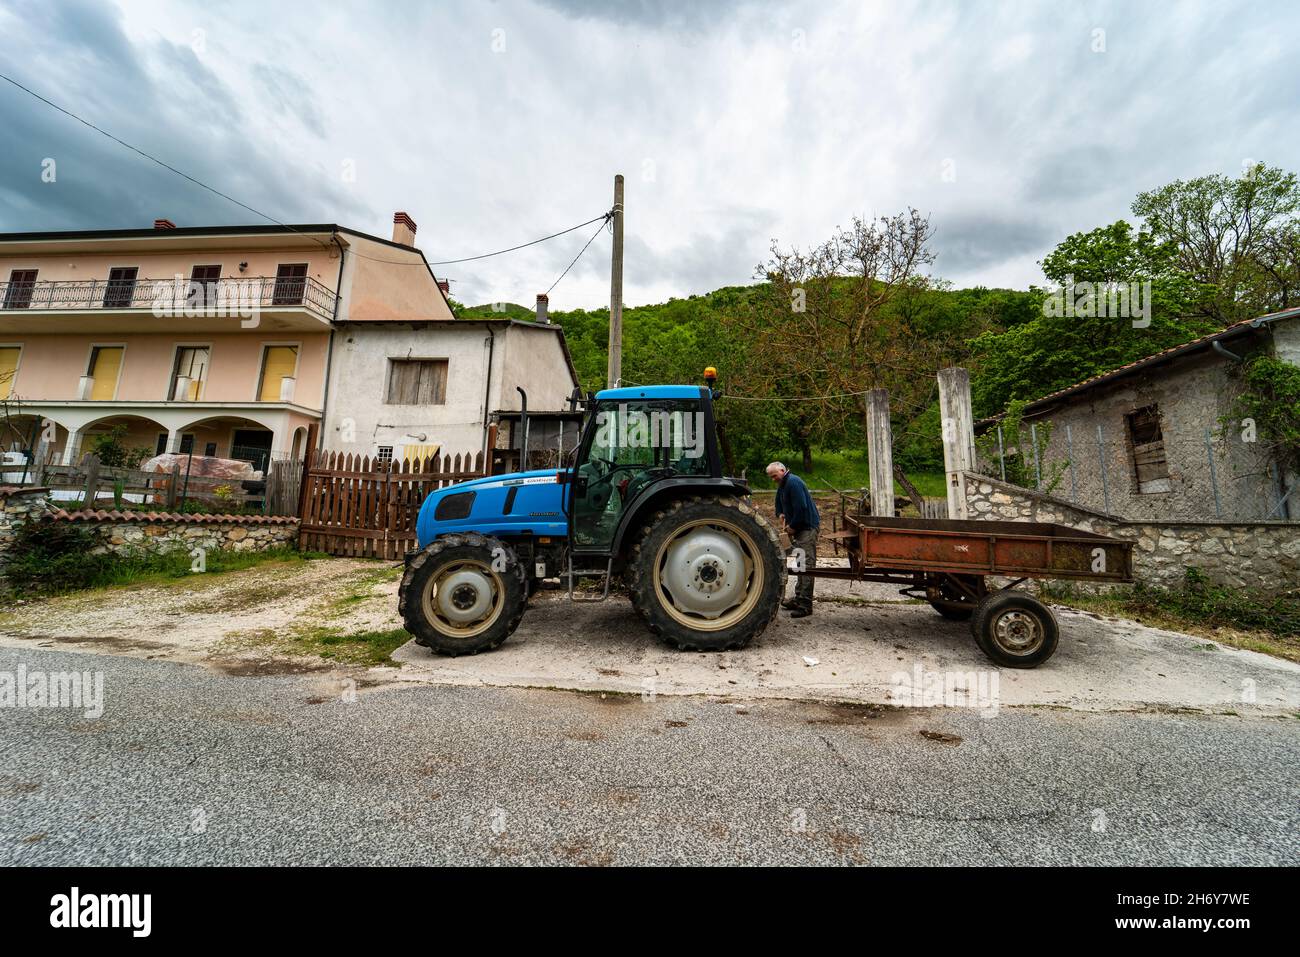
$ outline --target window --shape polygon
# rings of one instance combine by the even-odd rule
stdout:
[[[282,379],[295,377],[298,355],[298,346],[267,346],[263,352],[262,368],[258,391],[258,401],[281,402]]]
[[[115,397],[124,355],[124,346],[96,346],[92,348],[87,374],[94,379],[90,396],[90,400],[111,400]]]
[[[213,442],[208,442],[205,446],[205,450],[204,455],[207,457],[216,457],[217,453],[217,443]]]
[[[201,393],[210,359],[210,349],[206,346],[181,346],[177,350],[167,397],[168,401],[182,398],[177,395],[178,380],[182,377],[188,377],[190,381],[185,399],[197,402]]]
[[[184,433],[181,438],[179,449],[180,454],[192,454],[194,445],[194,434],[190,433]]]
[[[202,265],[193,267],[187,297],[187,304],[203,308],[209,308],[217,305],[221,266],[217,265]]]
[[[390,446],[378,446],[377,452],[375,458],[375,464],[391,465],[394,455],[394,447]]]
[[[159,433],[156,445],[156,455],[161,456],[167,452],[167,445],[169,434],[165,432]]]
[[[385,400],[385,404],[416,405],[445,405],[448,364],[447,359],[390,359],[388,384]]]
[[[471,491],[449,495],[439,501],[434,510],[434,521],[451,521],[467,518],[471,513],[476,496],[476,492]]]
[[[623,515],[624,506],[635,501],[641,492],[661,479],[675,475],[710,475],[712,466],[705,441],[702,409],[698,400],[607,401],[596,406],[595,417],[580,455],[574,481],[573,518],[575,545],[604,548],[610,545]]]
[[[12,270],[5,290],[3,309],[24,309],[30,307],[37,275],[37,270]]]
[[[110,269],[109,277],[104,296],[103,305],[110,308],[126,308],[132,305],[138,273],[138,267],[120,267]]]
[[[1138,491],[1140,494],[1171,491],[1171,487],[1159,411],[1154,404],[1127,414],[1126,419],[1131,444]]]
[[[21,350],[19,346],[0,346],[0,400],[7,399],[15,393],[13,387],[15,379]]]
[[[272,298],[272,305],[299,305],[303,303],[308,264],[290,264],[278,266]]]

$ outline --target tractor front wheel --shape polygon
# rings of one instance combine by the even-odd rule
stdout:
[[[675,501],[657,513],[643,529],[630,557],[628,575],[633,605],[645,619],[651,631],[682,650],[718,651],[743,647],[764,630],[776,615],[785,586],[787,573],[777,534],[758,512],[738,498],[689,498]]]
[[[450,657],[495,649],[517,628],[526,606],[527,590],[524,570],[512,549],[495,539],[472,533],[439,537],[410,560],[399,590],[399,614],[417,643]]]

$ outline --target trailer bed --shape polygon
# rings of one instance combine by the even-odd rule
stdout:
[[[1132,582],[1132,543],[1056,524],[998,521],[857,517],[845,515],[845,531],[853,533],[848,543],[851,566],[859,573],[872,569],[1017,578],[1066,579],[1100,582]]]
[[[1016,589],[1026,579],[1068,579],[1099,583],[1132,582],[1132,543],[1060,525],[1024,522],[891,518],[843,514],[843,529],[827,535],[847,547],[849,567],[801,566],[798,554],[792,573],[816,577],[899,584],[901,594],[926,601],[946,619],[969,622],[973,636],[983,652],[998,665],[1017,668],[1034,668],[1051,658],[1059,640],[1059,625],[1052,610],[1036,597]]]

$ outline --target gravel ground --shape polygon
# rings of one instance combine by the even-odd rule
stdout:
[[[180,663],[42,649],[0,649],[0,671],[96,669],[105,675],[105,711],[97,720],[63,708],[0,708],[0,864],[250,864],[399,863],[1294,864],[1299,834],[1300,739],[1294,718],[1085,712],[1003,707],[994,718],[963,709],[901,709],[791,701],[585,694],[558,691],[401,685],[361,686],[353,696],[333,675],[239,678]]]

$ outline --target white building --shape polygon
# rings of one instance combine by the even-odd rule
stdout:
[[[560,326],[506,319],[433,319],[419,322],[387,321],[339,322],[335,330],[324,419],[323,448],[374,457],[399,459],[486,452],[495,413],[521,410],[525,391],[529,410],[554,411],[564,408],[578,381]]]

